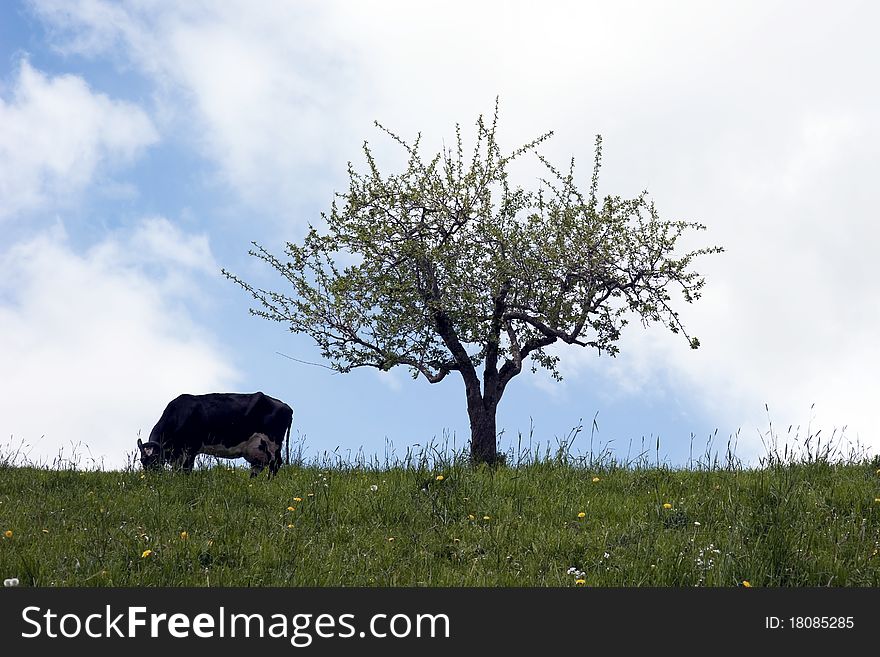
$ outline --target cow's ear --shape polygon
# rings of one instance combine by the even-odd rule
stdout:
[[[140,438],[137,439],[137,444],[138,448],[142,451],[143,450],[143,446],[142,442]]]

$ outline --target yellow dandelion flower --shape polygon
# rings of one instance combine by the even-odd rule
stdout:
[[[300,497],[297,497],[293,498],[294,502],[302,502],[302,498]]]
[[[484,521],[487,521],[491,519],[489,515],[484,515],[483,518]]]
[[[458,544],[456,543],[460,543],[460,539],[456,538],[453,538],[453,543]]]
[[[586,517],[586,513],[582,511],[577,514],[578,519],[582,519]]]
[[[13,533],[12,530],[6,530],[3,535],[4,535],[5,538],[10,539],[13,537]]]
[[[287,509],[287,511],[295,511],[295,507],[291,506],[288,506]]]
[[[578,586],[584,586],[586,585],[586,581],[583,579],[578,579],[575,581],[575,585]]]
[[[393,542],[395,541],[395,537],[391,536],[392,537],[388,537],[387,540],[389,542]]]
[[[440,474],[435,477],[435,480],[439,482],[439,481],[443,481],[445,477],[443,476],[445,475]]]
[[[183,540],[187,540],[188,536],[188,532],[184,531],[181,531],[180,534],[180,538]]]
[[[473,521],[475,520],[475,516],[473,514],[469,514],[468,517],[469,520]]]
[[[751,583],[747,580],[743,580],[745,581],[742,581],[742,586],[746,588],[748,588],[752,587]]]
[[[592,482],[595,483],[599,482],[600,480],[601,479],[597,476],[595,476],[592,478]]]
[[[314,495],[314,493],[309,493],[308,492],[307,497],[313,497]]]
[[[153,550],[149,549],[145,550],[144,550],[141,556],[141,558],[146,558],[150,557],[153,553]]]
[[[874,498],[874,502],[876,503],[880,503],[880,498]]]
[[[671,503],[665,503],[662,505],[664,509],[672,509],[673,507]]]
[[[41,529],[42,533],[48,534],[49,532],[49,530],[47,529]]]
[[[293,524],[289,524],[288,523],[287,528],[290,529],[294,528],[294,525]]]

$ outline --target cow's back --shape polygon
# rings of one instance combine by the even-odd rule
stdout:
[[[245,440],[255,433],[266,433],[280,443],[292,421],[292,410],[288,405],[261,392],[251,393],[211,393],[200,395],[182,394],[170,402],[152,432],[150,438],[162,443],[172,442],[177,443],[235,444]]]

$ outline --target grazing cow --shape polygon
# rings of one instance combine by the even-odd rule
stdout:
[[[286,434],[288,440],[294,412],[288,405],[261,392],[251,394],[217,393],[201,395],[184,394],[171,401],[150,433],[148,442],[137,441],[141,462],[144,469],[160,469],[167,463],[186,471],[192,471],[196,456],[200,453],[226,458],[245,458],[251,465],[251,477],[256,476],[268,465],[270,477],[278,472],[282,459],[282,448]]]

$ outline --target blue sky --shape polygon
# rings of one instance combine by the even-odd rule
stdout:
[[[663,217],[699,220],[709,227],[700,239],[728,250],[697,265],[709,280],[701,301],[681,309],[685,324],[704,344],[697,352],[659,327],[629,326],[616,360],[574,348],[561,351],[563,384],[526,372],[512,382],[498,411],[503,448],[534,427],[534,441],[553,443],[598,414],[595,443],[632,456],[659,438],[661,458],[680,465],[688,458],[692,433],[697,454],[717,428],[719,450],[739,430],[739,455],[754,460],[769,426],[765,403],[781,441],[789,426],[841,436],[875,451],[880,442],[880,357],[874,249],[880,235],[872,193],[880,170],[875,70],[880,54],[872,31],[879,13],[872,3],[844,2],[822,7],[796,2],[552,3],[442,3],[129,2],[35,0],[0,4],[0,435],[38,461],[76,449],[87,460],[118,468],[148,432],[169,400],[182,392],[262,390],[286,401],[295,409],[294,432],[304,437],[307,451],[382,454],[454,435],[460,447],[469,437],[462,383],[453,377],[433,386],[402,371],[337,374],[281,357],[321,360],[309,339],[248,315],[249,297],[219,274],[222,266],[259,285],[277,286],[279,280],[246,253],[253,239],[278,252],[286,239],[295,242],[346,185],[346,162],[361,166],[363,139],[373,144],[387,172],[402,164],[399,155],[372,125],[375,118],[406,137],[421,131],[428,146],[439,147],[461,123],[467,138],[478,113],[491,113],[496,94],[501,97],[501,140],[512,148],[551,128],[556,133],[543,152],[557,163],[578,157],[587,184],[594,134],[605,138],[601,193],[631,196],[647,188]],[[530,187],[538,168],[526,164],[517,182]],[[587,430],[574,449],[589,447]]]

